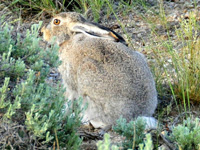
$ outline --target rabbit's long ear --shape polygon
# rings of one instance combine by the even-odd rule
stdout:
[[[86,35],[98,38],[104,38],[119,42],[125,42],[125,40],[119,35],[113,31],[107,28],[94,23],[85,22],[83,23],[77,23],[73,24],[71,30],[74,32],[80,32],[86,34]]]

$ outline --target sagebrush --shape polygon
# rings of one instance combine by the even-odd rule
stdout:
[[[47,46],[43,49],[40,45],[40,38],[38,38],[39,29],[42,23],[32,25],[31,29],[26,32],[24,39],[19,32],[16,37],[12,26],[5,24],[0,26],[0,115],[0,149],[42,149],[53,148],[72,149],[77,150],[81,143],[81,138],[75,133],[81,122],[80,114],[81,110],[81,100],[74,101],[72,102],[67,100],[64,96],[64,90],[58,81],[51,82],[48,76],[51,70],[60,64],[58,57],[58,46],[54,43],[50,48]],[[72,105],[77,108],[72,110]],[[66,105],[68,109],[66,112]],[[6,128],[9,130],[4,130]]]
[[[117,125],[113,126],[113,130],[126,138],[123,142],[122,144],[125,149],[131,148],[138,147],[140,143],[142,143],[145,136],[145,133],[144,133],[146,125],[145,121],[140,117],[139,117],[134,121],[127,122],[125,118],[120,117],[116,122],[116,124]]]
[[[199,150],[200,148],[200,123],[199,118],[196,118],[190,117],[185,120],[184,120],[182,124],[180,124],[172,129],[172,133],[169,137],[170,140],[176,143],[177,148],[180,150],[190,150],[188,149]]]
[[[110,136],[109,134],[105,134],[104,136],[104,140],[103,141],[99,141],[97,144],[97,146],[98,150],[119,150],[123,148],[121,147],[120,147],[111,143]],[[153,150],[153,143],[151,137],[151,135],[150,134],[146,134],[146,139],[143,140],[143,143],[140,143],[139,146],[139,150]],[[122,149],[128,149],[126,148],[122,147],[124,148]],[[133,149],[129,149],[127,150],[131,150]]]

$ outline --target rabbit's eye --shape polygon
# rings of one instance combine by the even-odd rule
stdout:
[[[58,19],[54,19],[53,23],[56,25],[59,25],[60,24],[60,20]]]

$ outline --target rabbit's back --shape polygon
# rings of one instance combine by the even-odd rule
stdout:
[[[116,119],[122,116],[129,120],[138,116],[150,116],[153,114],[157,104],[157,94],[153,77],[143,55],[131,49],[120,43],[99,38],[92,38],[78,33],[65,43],[63,43],[60,49],[60,57],[62,61],[62,64],[59,69],[61,73],[64,83],[71,98],[75,98],[82,96],[88,103],[88,108],[86,111],[85,119],[103,122],[106,124],[114,123]]]

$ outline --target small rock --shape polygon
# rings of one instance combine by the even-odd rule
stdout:
[[[184,6],[183,7],[187,9],[189,9],[194,8],[194,4],[190,2],[185,2]]]

